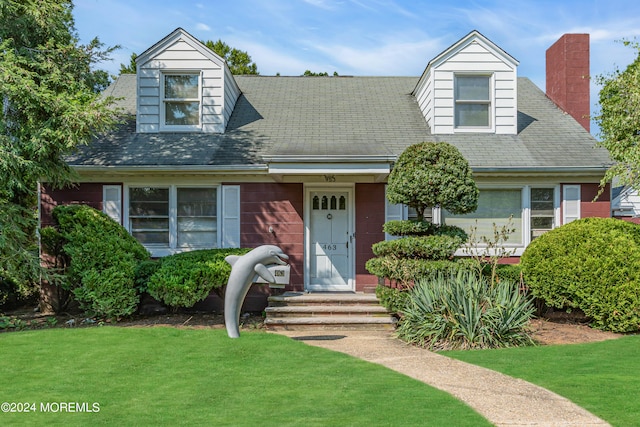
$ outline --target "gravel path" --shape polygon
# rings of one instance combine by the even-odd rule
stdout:
[[[429,351],[405,344],[388,332],[340,331],[278,331],[278,333],[312,345],[344,353],[371,362],[382,365],[445,391],[460,399],[497,426],[581,426],[609,426],[609,424],[566,399],[552,392],[522,380],[513,378],[494,371],[449,358]]]

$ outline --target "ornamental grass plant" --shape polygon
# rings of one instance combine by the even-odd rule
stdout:
[[[410,291],[397,332],[400,338],[408,342],[434,350],[497,348],[535,345],[526,328],[534,312],[534,306],[531,299],[520,291],[519,284],[506,280],[491,285],[488,279],[471,271],[460,270],[456,273],[444,274],[440,273],[421,279]]]

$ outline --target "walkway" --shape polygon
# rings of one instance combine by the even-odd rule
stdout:
[[[278,333],[309,344],[348,354],[355,357],[384,366],[447,392],[463,401],[473,408],[496,426],[542,426],[546,427],[561,426],[609,426],[609,424],[557,394],[522,380],[513,378],[494,371],[448,358],[429,351],[405,344],[393,336],[391,332],[326,331],[278,331]]]

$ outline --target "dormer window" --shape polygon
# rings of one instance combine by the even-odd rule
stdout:
[[[454,95],[455,101],[455,128],[459,130],[466,130],[489,129],[491,126],[491,76],[487,75],[455,75]]]
[[[162,111],[163,115],[162,120],[164,130],[192,130],[199,129],[201,124],[200,117],[201,106],[200,93],[200,73],[163,73],[163,78]]]

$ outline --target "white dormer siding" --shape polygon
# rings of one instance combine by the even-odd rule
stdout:
[[[193,131],[208,133],[223,133],[233,110],[240,91],[224,60],[207,48],[195,38],[179,28],[137,58],[137,132],[146,133]],[[176,99],[165,92],[165,80],[168,76],[196,76],[191,81],[191,89],[186,97]],[[179,123],[165,116],[165,106],[171,103],[188,104],[193,117],[184,123]]]
[[[433,134],[446,134],[475,132],[505,134],[517,134],[517,68],[518,62],[475,30],[430,62],[413,92],[421,110]],[[456,103],[456,79],[467,76],[483,77],[483,81],[488,82],[488,95],[478,99],[460,99]],[[456,108],[462,108],[473,104],[481,109],[488,107],[488,118],[483,125],[461,125],[456,122]]]

